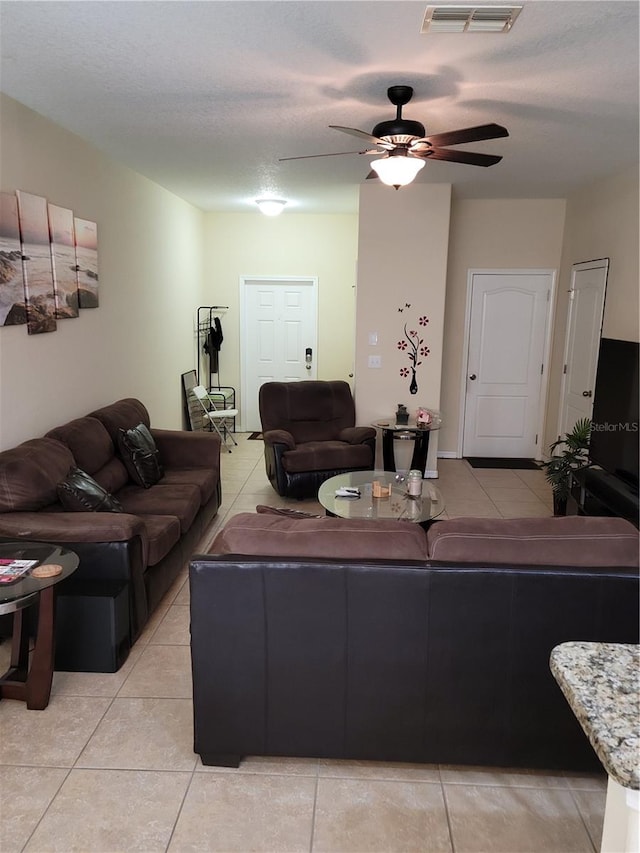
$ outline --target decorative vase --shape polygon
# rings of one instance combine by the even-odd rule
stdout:
[[[396,425],[407,425],[409,418],[409,413],[405,405],[399,403],[396,413]]]
[[[409,388],[410,394],[415,395],[418,391],[418,386],[416,378],[416,373],[415,368],[411,367],[412,375],[410,386]]]

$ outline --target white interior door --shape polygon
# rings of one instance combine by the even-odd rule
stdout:
[[[537,457],[541,418],[541,392],[553,280],[553,271],[498,271],[485,273],[475,272],[471,274],[471,301],[464,413],[463,456],[533,458]]]
[[[592,418],[593,398],[603,314],[609,259],[601,259],[573,265],[565,342],[563,375],[558,436],[571,431],[576,421],[582,418]]]
[[[258,392],[261,385],[268,381],[290,381],[316,378],[317,324],[317,278],[299,278],[241,277],[241,314],[242,408],[242,428],[246,431],[259,431],[261,427],[258,405]]]

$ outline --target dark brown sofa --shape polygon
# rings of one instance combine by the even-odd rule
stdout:
[[[237,765],[243,755],[275,755],[592,770],[600,764],[550,672],[548,662],[552,647],[569,640],[638,643],[638,532],[625,520],[600,518],[464,519],[435,522],[426,533],[408,522],[315,518],[301,520],[245,513],[232,518],[214,542],[213,553],[194,557],[190,567],[195,750],[206,764]]]
[[[78,553],[81,563],[68,584],[116,582],[126,583],[129,607],[128,642],[133,643],[157,605],[198,544],[205,529],[218,510],[221,500],[220,473],[220,440],[215,434],[151,429],[148,411],[140,401],[129,397],[49,431],[45,437],[33,439],[0,454],[0,538],[14,540],[25,539],[59,543]],[[118,431],[132,429],[141,423],[150,428],[165,472],[160,482],[147,488],[134,484],[117,450]],[[57,486],[74,466],[82,469],[122,504],[123,512],[65,512],[57,497]],[[58,631],[68,634],[69,627],[58,623]],[[65,581],[58,590],[64,596]]]

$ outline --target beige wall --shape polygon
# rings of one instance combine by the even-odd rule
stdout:
[[[356,352],[356,405],[360,424],[394,414],[398,403],[404,403],[413,414],[420,404],[439,410],[440,404],[444,312],[451,191],[450,185],[413,184],[396,192],[385,185],[369,183],[361,186],[358,265]],[[409,391],[410,379],[401,377],[400,370],[410,364],[405,351],[398,350],[397,343],[404,337],[403,326],[406,319],[409,329],[421,332],[431,352],[417,369],[418,393],[413,397]],[[434,470],[437,436],[431,441],[427,470]],[[369,368],[367,359],[372,355],[381,357],[381,368]],[[378,333],[378,344],[369,345],[370,332]],[[418,323],[421,316],[430,318],[425,328]]]
[[[242,403],[240,391],[240,324],[239,281],[241,276],[314,276],[318,278],[318,348],[316,365],[318,379],[348,379],[353,367],[353,344],[355,320],[354,298],[358,218],[356,214],[326,215],[297,214],[286,210],[278,218],[269,218],[258,212],[243,214],[209,213],[205,215],[204,254],[205,304],[229,306],[222,319],[224,339],[220,356],[221,384],[234,386],[238,391],[239,407],[242,415]]]
[[[82,311],[79,318],[60,321],[56,332],[28,336],[26,326],[0,327],[0,450],[43,433],[48,429],[124,396],[137,396],[148,406],[154,425],[173,429],[181,426],[180,372],[192,366],[192,312],[201,299],[202,212],[141,176],[110,161],[90,145],[5,96],[0,101],[0,190],[11,193],[19,189],[43,196],[53,203],[70,208],[79,216],[98,222],[100,293],[100,308]]]
[[[443,427],[439,433],[439,450],[453,455],[457,450],[460,425],[459,413],[462,388],[462,360],[464,343],[468,274],[469,269],[560,269],[565,209],[565,200],[513,200],[509,199],[475,200],[454,200],[452,204],[445,314],[441,410],[443,415]]]
[[[566,222],[564,200],[450,200],[449,185],[413,185],[397,192],[373,183],[362,185],[360,215],[301,215],[289,210],[276,220],[257,214],[205,214],[143,177],[107,159],[95,148],[12,100],[0,95],[0,191],[32,191],[99,224],[100,309],[83,311],[78,319],[61,321],[55,333],[28,336],[24,326],[0,328],[0,450],[118,398],[131,395],[145,400],[155,425],[173,428],[181,425],[180,373],[195,366],[194,310],[201,304],[228,304],[221,364],[223,382],[239,387],[239,276],[244,275],[307,275],[319,277],[318,378],[348,378],[354,359],[354,325],[359,419],[363,422],[391,413],[399,402],[440,407],[445,417],[438,444],[444,452],[456,451],[467,276],[469,268],[560,268],[545,442],[555,438],[566,310],[571,264],[597,257],[611,258],[603,334],[638,341],[638,167],[580,190],[568,200]],[[426,341],[432,352],[418,371],[419,394],[412,400],[398,369],[407,361],[396,347],[403,327],[398,307],[408,302],[431,317]],[[382,355],[381,370],[367,368],[369,354]],[[353,292],[359,253],[358,318]],[[368,332],[378,331],[378,347],[369,346]]]
[[[580,189],[568,198],[565,233],[558,296],[545,439],[546,448],[557,436],[565,334],[568,309],[568,294],[573,264],[605,257],[610,258],[603,324],[603,336],[626,340],[639,341],[639,173],[638,166]]]

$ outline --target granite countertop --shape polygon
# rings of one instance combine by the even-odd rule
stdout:
[[[587,642],[568,642],[559,645],[551,651],[550,666],[554,676],[609,776],[624,787],[640,790],[640,730],[639,681],[640,645]]]

